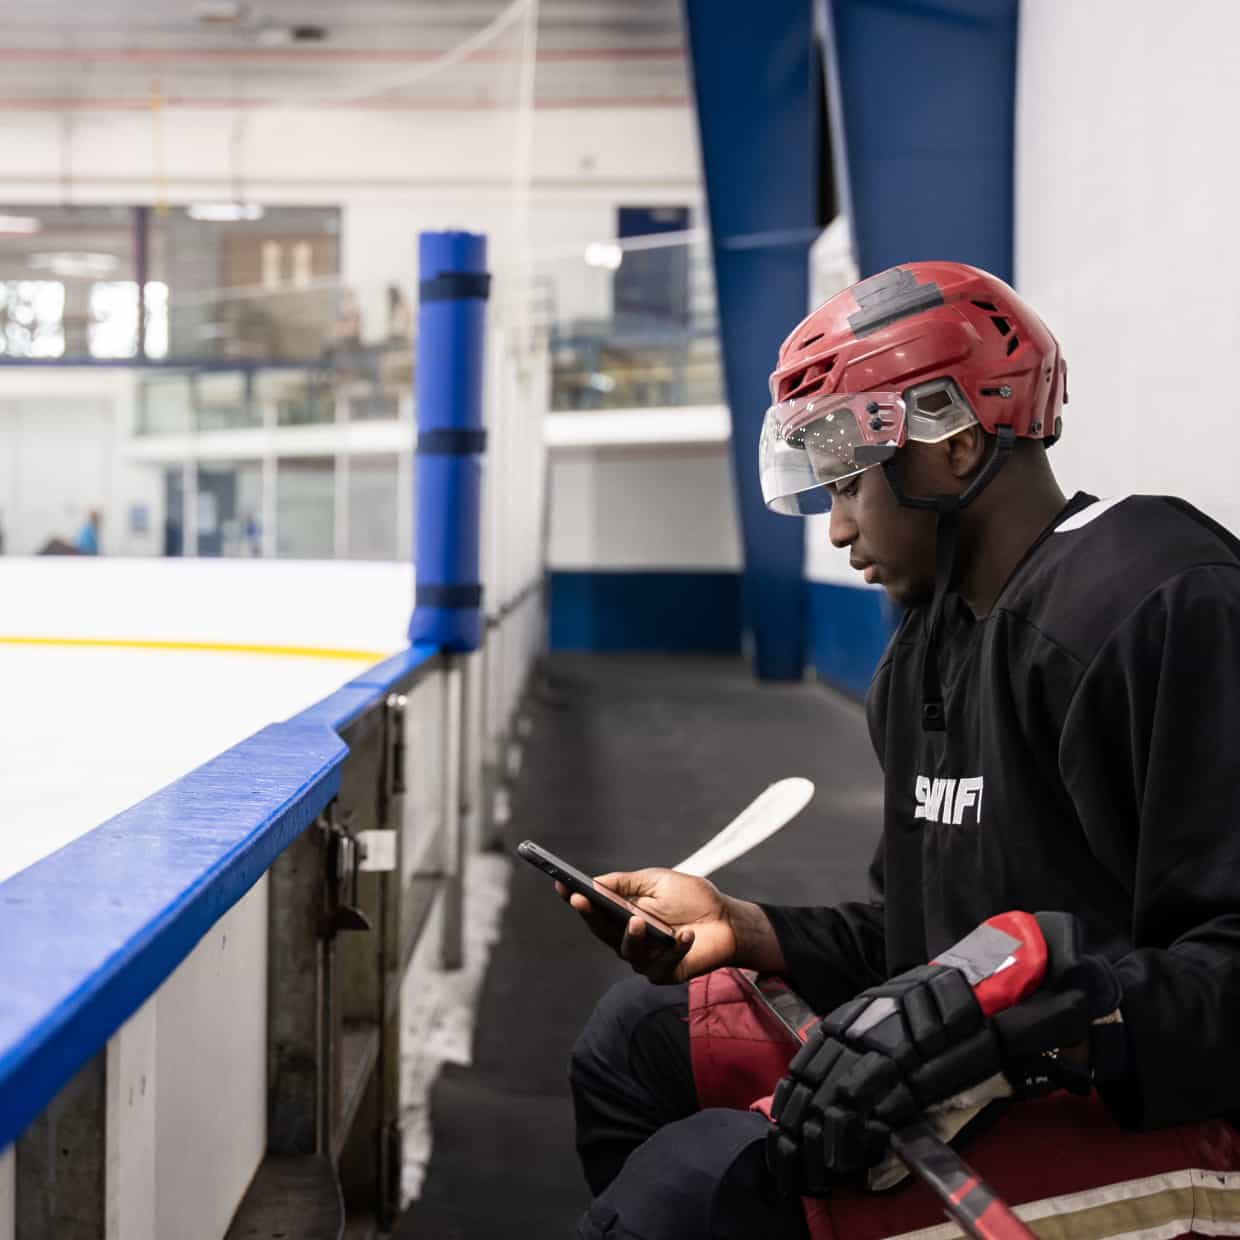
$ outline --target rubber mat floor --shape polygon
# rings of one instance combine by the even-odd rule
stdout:
[[[817,792],[807,809],[775,838],[713,876],[720,888],[742,897],[795,904],[833,903],[866,895],[865,873],[880,829],[881,783],[860,706],[815,683],[759,685],[740,659],[680,656],[554,655],[523,709],[532,721],[502,846],[512,854],[523,838],[533,838],[589,873],[675,863],[717,832],[772,781],[795,774],[813,779]],[[548,879],[514,857],[509,901],[481,993],[472,1065],[446,1067],[433,1090],[433,1149],[422,1192],[392,1233],[400,1240],[544,1240],[570,1236],[590,1198],[575,1157],[567,1068],[572,1043],[606,987],[630,974],[555,895]]]

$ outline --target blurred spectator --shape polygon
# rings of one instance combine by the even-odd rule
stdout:
[[[245,517],[243,525],[243,536],[247,554],[251,557],[260,557],[262,553],[261,526],[257,518],[253,512],[248,512]]]
[[[387,288],[388,308],[387,334],[389,342],[408,341],[412,335],[412,312],[400,288],[395,284],[389,284]]]
[[[38,555],[77,555],[81,554],[75,546],[53,535],[38,551]]]
[[[361,317],[360,306],[355,293],[349,288],[341,291],[339,305],[333,331],[335,346],[359,346],[361,339]]]
[[[89,555],[96,555],[100,554],[99,539],[99,532],[101,524],[101,513],[97,510],[93,509],[88,512],[87,518],[75,536],[75,546],[80,554]]]

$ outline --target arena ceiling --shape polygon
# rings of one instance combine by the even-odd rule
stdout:
[[[423,109],[500,107],[518,98],[524,32],[520,6],[504,0],[119,0],[0,0],[0,110],[140,109],[155,106],[247,109],[292,100],[335,106]],[[689,99],[679,0],[540,0],[533,97],[540,108],[684,105]],[[437,68],[442,57],[464,44],[473,50],[462,60]]]

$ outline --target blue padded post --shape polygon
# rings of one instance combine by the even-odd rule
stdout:
[[[423,232],[419,240],[420,283],[415,382],[418,434],[416,464],[416,602],[409,628],[409,641],[430,643],[455,653],[478,649],[482,627],[482,587],[480,577],[480,535],[482,456],[485,446],[482,410],[485,310],[490,278],[486,271],[486,237],[466,232]]]

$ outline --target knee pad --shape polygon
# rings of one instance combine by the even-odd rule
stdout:
[[[602,1070],[628,1074],[631,1049],[635,1032],[644,1020],[658,1012],[680,1004],[687,1012],[687,986],[655,986],[642,977],[632,977],[612,986],[598,1002],[572,1048],[569,1067],[570,1081],[575,1083],[582,1076],[588,1081]]]
[[[761,1147],[768,1124],[763,1116],[750,1112],[711,1108],[661,1128],[636,1150],[612,1184],[601,1194],[580,1222],[577,1234],[582,1240],[720,1240],[724,1237],[784,1234],[767,1230],[767,1224],[782,1223],[786,1205],[765,1193],[756,1178],[766,1176]]]

